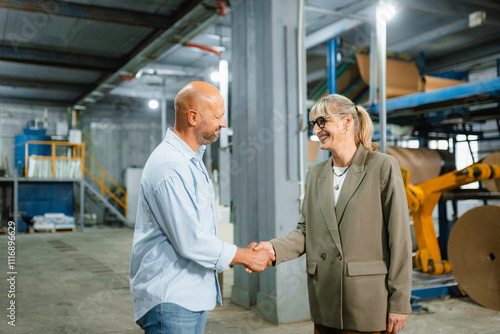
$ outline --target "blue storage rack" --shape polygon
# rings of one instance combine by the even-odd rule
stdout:
[[[468,118],[477,115],[498,115],[499,109],[497,105],[493,107],[490,105],[480,110],[470,110],[470,106],[487,105],[496,102],[500,102],[500,78],[462,84],[426,92],[422,92],[414,94],[388,99],[386,105],[388,121],[392,123],[405,124],[412,123],[420,114],[425,114],[436,122],[445,121],[451,118],[463,117]],[[371,106],[365,106],[371,114],[379,114],[379,105],[375,104]]]

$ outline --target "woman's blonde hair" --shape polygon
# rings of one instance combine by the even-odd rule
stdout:
[[[373,150],[372,140],[373,128],[373,124],[367,111],[362,106],[356,106],[351,100],[344,96],[336,94],[331,94],[318,100],[313,107],[310,113],[310,119],[315,119],[320,116],[332,115],[338,113],[351,114],[354,122],[354,137],[357,146],[360,142],[367,150]]]

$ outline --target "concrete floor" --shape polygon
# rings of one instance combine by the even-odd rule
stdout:
[[[0,234],[0,268],[3,273],[0,285],[0,312],[4,313],[0,318],[0,333],[86,333],[142,333],[133,320],[132,303],[128,285],[128,269],[133,232],[127,229],[88,229],[83,233],[31,234],[18,234],[16,241],[16,327],[9,326],[7,293],[9,286],[7,279],[7,237]],[[406,328],[402,333],[412,334],[423,333],[476,333],[487,334],[500,333],[500,312],[483,308],[467,298],[444,300],[421,303],[433,310],[434,314],[410,315]],[[206,333],[312,333],[313,324],[309,321],[276,326],[259,318],[254,311],[248,311],[231,303],[229,298],[232,281],[232,270],[227,270],[224,277],[225,305],[209,312]]]

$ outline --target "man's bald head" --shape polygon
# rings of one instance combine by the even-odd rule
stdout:
[[[176,113],[175,118],[174,132],[180,137],[196,152],[200,146],[212,143],[218,139],[220,129],[227,126],[224,116],[224,101],[222,96],[217,88],[205,82],[196,81],[188,84],[180,90],[175,99],[175,109]]]
[[[195,81],[188,84],[181,89],[178,93],[175,99],[174,106],[175,104],[176,119],[180,119],[186,113],[190,110],[196,110],[201,113],[200,104],[207,101],[214,102],[218,99],[222,97],[219,90],[214,86],[205,82]]]

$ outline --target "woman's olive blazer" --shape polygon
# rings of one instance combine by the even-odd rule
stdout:
[[[412,268],[411,241],[409,223],[409,213],[400,169],[394,157],[366,150],[361,144],[356,151],[342,187],[336,207],[333,198],[333,175],[331,158],[316,165],[309,170],[306,177],[305,197],[302,208],[302,214],[296,229],[284,237],[271,240],[276,252],[276,264],[296,258],[305,253],[311,316],[314,323],[339,329],[362,331],[381,331],[386,329],[387,313],[411,313],[410,303]]]

